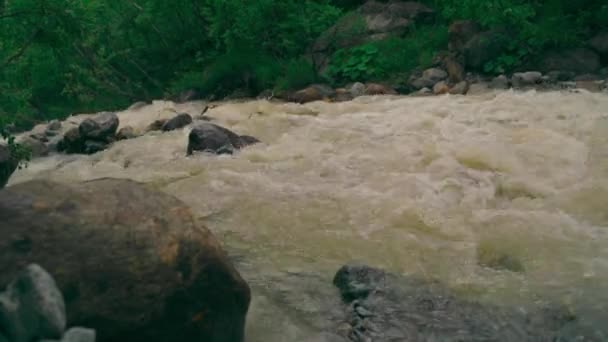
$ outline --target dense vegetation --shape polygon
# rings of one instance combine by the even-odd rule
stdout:
[[[121,108],[136,100],[166,97],[189,88],[196,88],[204,94],[227,95],[238,89],[254,94],[268,88],[281,89],[297,88],[318,80],[336,84],[354,80],[386,79],[396,74],[406,74],[416,67],[427,65],[438,50],[446,48],[448,22],[457,19],[474,19],[486,27],[507,27],[513,32],[508,51],[485,67],[487,72],[508,71],[547,47],[576,45],[591,33],[608,24],[608,4],[603,0],[422,0],[441,14],[434,22],[414,29],[408,35],[338,51],[326,73],[320,76],[306,57],[313,41],[343,15],[363,2],[359,0],[175,0],[0,0],[0,122],[14,122],[18,128],[26,128],[37,122],[68,115],[74,112]]]

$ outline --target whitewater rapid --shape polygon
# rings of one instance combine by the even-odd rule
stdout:
[[[153,132],[135,139],[117,142],[109,150],[90,156],[55,155],[37,159],[11,177],[9,185],[40,177],[68,183],[106,177],[128,178],[152,185],[188,203],[198,219],[212,230],[228,250],[244,262],[243,271],[254,287],[254,299],[249,320],[251,341],[288,341],[283,334],[304,335],[307,328],[295,322],[316,308],[308,302],[277,304],[263,288],[275,277],[286,272],[312,272],[327,280],[328,288],[338,266],[355,259],[398,273],[440,280],[461,295],[497,304],[530,305],[545,298],[589,312],[606,311],[608,296],[608,96],[604,94],[561,92],[520,92],[507,91],[470,96],[410,97],[391,96],[361,97],[349,102],[335,103],[317,102],[304,105],[263,101],[219,102],[205,114],[215,122],[240,134],[252,135],[263,141],[231,156],[185,155],[189,128],[167,133]],[[205,106],[204,102],[177,103],[158,101],[139,109],[118,112],[122,127],[129,125],[140,131],[157,118],[169,118],[182,111],[197,116]],[[507,255],[522,267],[515,272],[483,266],[481,255]],[[293,305],[300,318],[289,318],[282,305]],[[67,119],[75,123],[87,116],[81,115]],[[328,290],[318,289],[321,298]]]

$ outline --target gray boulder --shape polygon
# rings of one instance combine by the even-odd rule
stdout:
[[[66,326],[66,315],[63,297],[52,277],[38,265],[32,263],[12,282],[8,286],[5,292],[0,295],[0,330],[8,341],[15,342],[29,342],[35,340],[49,338],[60,338]]]
[[[490,87],[494,89],[508,89],[509,87],[509,79],[504,75],[500,75],[494,78],[493,78],[490,84]]]
[[[435,84],[448,78],[448,73],[442,69],[436,68],[431,68],[424,71],[420,77],[416,78],[411,82],[411,86],[416,89],[421,89],[426,87],[429,88],[433,88]]]
[[[535,71],[529,71],[527,72],[515,73],[512,75],[511,82],[514,87],[519,87],[534,86],[542,81],[542,73]]]
[[[468,82],[466,81],[462,81],[452,86],[452,87],[449,91],[450,94],[459,95],[464,95],[468,92],[469,86]]]
[[[115,113],[107,112],[102,112],[84,120],[77,128],[73,128],[67,131],[58,145],[58,150],[68,153],[83,154],[92,154],[106,149],[108,145],[114,141],[116,132],[119,125],[119,119]]]

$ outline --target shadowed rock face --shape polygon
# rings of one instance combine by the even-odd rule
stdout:
[[[563,307],[551,306],[544,307],[535,312],[525,312],[516,308],[504,308],[478,304],[457,298],[439,283],[410,278],[401,278],[364,265],[352,264],[341,267],[334,278],[334,285],[339,289],[345,304],[345,321],[341,326],[340,333],[350,341],[356,342],[371,341],[555,341],[574,341],[581,337],[580,341],[603,341],[606,337],[602,333],[583,326],[578,322],[575,314]]]
[[[68,315],[68,326],[86,326],[96,330],[100,341],[179,341],[242,342],[243,328],[250,299],[250,289],[233,267],[218,243],[207,229],[194,223],[188,208],[175,198],[159,193],[132,181],[104,179],[74,185],[66,185],[44,181],[33,181],[12,186],[0,192],[0,231],[5,238],[0,240],[0,286],[5,286],[22,268],[31,263],[38,263],[52,274],[65,298]]]
[[[12,160],[11,155],[9,148],[3,145],[0,145],[0,188],[4,187],[8,181],[8,180],[17,167],[17,163]]]

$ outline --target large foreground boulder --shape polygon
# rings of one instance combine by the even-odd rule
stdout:
[[[10,149],[4,145],[0,145],[0,188],[3,188],[12,174],[16,169],[18,165],[15,161],[11,156]]]
[[[8,284],[13,276],[30,263],[38,263],[53,275],[65,299],[68,326],[85,326],[96,330],[100,341],[185,341],[242,342],[245,319],[250,300],[250,289],[232,265],[218,243],[209,231],[195,222],[188,208],[181,201],[134,182],[125,180],[103,179],[72,185],[67,185],[44,181],[32,181],[15,185],[0,192],[0,281],[0,286]]]
[[[58,146],[58,149],[67,153],[84,154],[92,154],[108,148],[106,147],[114,141],[119,122],[118,116],[114,113],[110,112],[102,112],[84,120],[78,127],[67,131]]]
[[[187,150],[187,154],[190,155],[195,151],[207,152],[217,154],[232,154],[237,150],[242,148],[259,142],[259,140],[251,136],[241,136],[223,127],[209,123],[203,123],[193,128],[189,135],[189,140]]]

